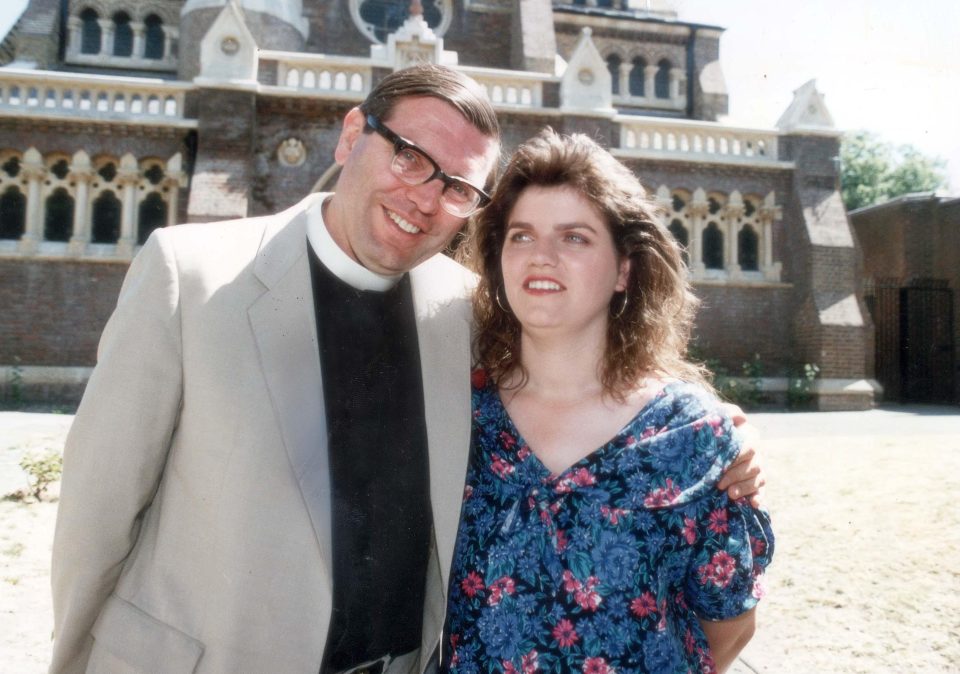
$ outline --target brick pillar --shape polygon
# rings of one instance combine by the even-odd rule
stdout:
[[[192,222],[205,222],[247,216],[252,179],[253,138],[256,121],[256,107],[255,94],[247,91],[207,88],[197,92],[198,144],[187,208],[187,221]]]
[[[785,207],[789,276],[794,285],[794,316],[793,331],[797,364],[814,363],[820,367],[820,378],[815,387],[819,409],[864,409],[872,405],[873,393],[866,381],[866,351],[872,342],[871,328],[860,293],[858,269],[860,265],[861,253],[848,220],[839,190],[839,167],[836,158],[839,153],[839,134],[795,132],[781,136],[781,159],[795,162],[793,189]]]

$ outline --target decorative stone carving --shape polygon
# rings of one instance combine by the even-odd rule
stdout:
[[[288,138],[280,143],[277,149],[277,157],[281,165],[289,167],[298,167],[304,164],[307,155],[305,146],[303,142],[296,138]]]

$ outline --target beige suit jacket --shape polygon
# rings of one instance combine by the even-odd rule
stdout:
[[[325,194],[313,196],[275,216],[208,225],[186,225],[157,231],[133,262],[100,343],[98,361],[67,441],[52,571],[56,639],[50,672],[199,672],[318,673],[331,612],[331,539],[324,407],[306,239],[306,210]],[[419,670],[440,638],[470,436],[468,273],[440,254],[411,271],[423,376],[434,528]]]

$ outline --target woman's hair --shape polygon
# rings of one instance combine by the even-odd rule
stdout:
[[[687,361],[687,345],[699,300],[692,293],[680,247],[656,214],[656,207],[632,172],[584,134],[560,135],[548,128],[516,149],[494,191],[492,202],[474,219],[460,258],[481,275],[474,299],[475,336],[473,345],[478,363],[498,383],[508,376],[519,373],[521,386],[527,375],[521,363],[521,326],[512,312],[500,305],[505,301],[500,259],[508,220],[522,192],[529,187],[571,187],[588,200],[603,217],[610,230],[619,258],[630,257],[631,263],[626,292],[615,292],[610,302],[606,344],[599,375],[605,393],[621,400],[636,387],[645,374],[679,378],[708,386],[703,366]]]

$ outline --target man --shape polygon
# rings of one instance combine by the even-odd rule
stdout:
[[[68,438],[52,568],[56,641],[51,672],[264,672],[423,671],[438,646],[469,442],[469,274],[439,253],[484,200],[499,153],[499,131],[493,109],[474,81],[449,69],[422,65],[385,77],[361,106],[347,113],[334,157],[343,166],[335,194],[318,194],[275,216],[157,230],[134,261],[101,341],[98,362]],[[750,492],[755,473],[745,462],[734,476]]]

